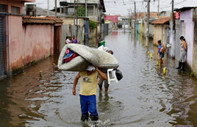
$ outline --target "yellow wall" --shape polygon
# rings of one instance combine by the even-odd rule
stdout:
[[[162,42],[162,44],[166,45],[167,44],[166,40],[167,42],[167,38],[166,27],[167,29],[168,25],[154,25],[154,31],[153,44],[157,44],[158,40],[161,40]]]

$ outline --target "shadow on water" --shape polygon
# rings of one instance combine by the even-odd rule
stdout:
[[[6,87],[9,87],[8,81],[7,83],[4,79],[4,81],[2,81],[0,89],[0,95],[1,93],[0,98],[0,122],[1,120],[0,125],[0,127],[9,126],[11,126],[10,122],[11,118],[10,120],[10,114],[7,110],[8,105],[11,104],[15,104],[11,101],[10,101],[9,97],[8,97],[6,89],[8,88]]]
[[[5,127],[21,127],[25,126],[40,127],[48,126],[57,127],[92,127],[96,126],[101,127],[111,126],[116,127],[154,127],[189,126],[193,127],[197,125],[196,119],[197,115],[197,80],[190,77],[183,72],[180,72],[175,69],[175,61],[166,57],[164,59],[164,63],[161,67],[156,65],[158,60],[157,53],[157,48],[150,43],[147,50],[145,46],[145,39],[140,35],[134,39],[133,35],[126,31],[117,30],[105,38],[107,47],[113,50],[114,54],[118,60],[120,65],[119,69],[123,72],[124,78],[118,83],[111,83],[110,85],[108,94],[103,93],[98,93],[97,98],[97,104],[100,120],[96,123],[91,122],[83,123],[80,122],[80,118],[81,114],[80,109],[79,96],[72,96],[72,86],[74,78],[76,74],[75,72],[58,71],[56,67],[57,56],[51,57],[38,63],[38,64],[27,69],[23,73],[13,77],[13,78],[0,81],[0,126]],[[163,67],[167,67],[167,73],[163,76]],[[77,85],[77,94],[79,94],[79,85]],[[151,60],[150,56],[151,52],[153,56]]]

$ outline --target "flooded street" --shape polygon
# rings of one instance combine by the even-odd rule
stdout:
[[[197,80],[190,77],[187,73],[180,72],[175,69],[177,62],[165,56],[164,62],[163,66],[158,66],[156,65],[158,58],[156,54],[157,48],[150,45],[149,48],[149,52],[154,54],[152,60],[146,52],[145,43],[140,36],[135,42],[130,33],[119,30],[112,33],[105,38],[107,47],[113,50],[114,54],[118,60],[120,65],[119,69],[123,72],[124,78],[118,83],[111,83],[110,85],[108,94],[97,92],[97,104],[99,116],[98,127],[170,127],[174,126],[181,127],[197,127]],[[90,122],[82,124],[80,120],[81,116],[79,98],[79,85],[77,85],[77,96],[72,95],[72,91],[73,81],[76,73],[74,72],[59,71],[56,66],[57,60],[57,56],[55,56],[42,61],[35,65],[27,69],[25,69],[23,73],[13,77],[13,78],[0,81],[0,127],[21,127],[25,126],[40,127],[94,127],[94,124]],[[163,74],[163,67],[167,68],[167,72],[165,76]]]

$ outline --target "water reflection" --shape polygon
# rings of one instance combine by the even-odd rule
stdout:
[[[134,127],[138,126],[149,127],[189,126],[196,126],[197,124],[195,119],[197,116],[197,80],[190,77],[186,73],[178,72],[175,68],[175,61],[166,57],[164,59],[164,63],[161,67],[156,65],[158,58],[156,53],[157,51],[157,47],[155,47],[150,43],[148,48],[145,47],[145,40],[140,34],[136,40],[130,32],[117,31],[105,38],[107,47],[112,49],[120,64],[119,69],[124,73],[124,78],[118,83],[110,83],[108,94],[102,93],[98,93],[97,100],[98,111],[100,119],[96,125],[100,127],[112,126],[115,127]],[[74,72],[58,71],[55,65],[57,58],[55,57],[51,57],[30,68],[26,69],[23,74],[18,75],[10,79],[0,81],[0,117],[1,119],[0,126],[4,127],[5,126],[54,126],[63,127],[67,126],[78,127],[85,127],[96,126],[95,123],[88,122],[82,124],[80,121],[81,112],[80,111],[79,96],[72,96],[72,84],[76,73]],[[163,76],[163,67],[167,67],[167,73]],[[151,52],[153,55],[152,60],[150,56]],[[77,91],[79,91],[79,84],[77,87]],[[146,54],[148,50],[150,54]]]

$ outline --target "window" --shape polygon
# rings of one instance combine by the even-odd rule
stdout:
[[[70,15],[74,13],[74,8],[68,8],[68,15]]]
[[[14,14],[20,14],[20,7],[18,7],[12,6],[11,9],[11,13]]]
[[[8,12],[8,6],[6,5],[0,4],[0,12]]]

